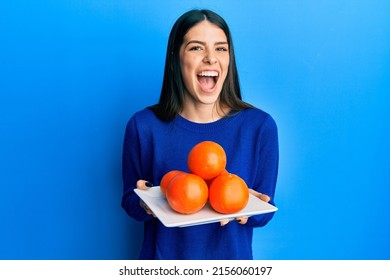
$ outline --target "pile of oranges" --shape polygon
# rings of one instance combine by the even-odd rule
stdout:
[[[194,146],[188,154],[187,163],[190,172],[186,172],[178,170],[173,170],[166,173],[160,181],[160,188],[163,195],[165,196],[170,207],[177,212],[183,214],[190,214],[195,213],[202,209],[208,201],[213,209],[219,213],[228,214],[234,213],[243,209],[247,204],[249,197],[249,191],[247,185],[244,180],[237,175],[229,173],[226,169],[227,158],[224,149],[218,143],[211,141],[203,141]]]

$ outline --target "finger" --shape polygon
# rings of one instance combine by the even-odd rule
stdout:
[[[152,215],[155,217],[157,216],[152,212],[152,211],[143,200],[140,200],[140,206],[145,210],[147,214]]]
[[[150,187],[154,185],[153,184],[145,180],[138,180],[136,184],[137,189],[146,190]]]
[[[147,210],[148,208],[148,207],[144,201],[142,200],[140,200],[140,205],[143,209]]]
[[[263,201],[268,203],[271,199],[268,195],[262,194],[260,194],[260,199],[263,200]]]
[[[253,189],[249,189],[249,193],[258,198],[260,198],[258,197],[262,194],[258,192]]]
[[[153,216],[153,217],[157,217],[156,216],[153,212],[154,211],[152,211],[148,208],[147,210],[146,208],[146,213]]]
[[[256,197],[268,203],[271,199],[268,195],[263,194],[252,189],[249,189],[250,194],[251,194]]]
[[[220,225],[223,226],[224,226],[230,222],[230,220],[228,219],[224,219],[220,221]]]
[[[248,220],[248,217],[247,216],[243,216],[241,217],[237,217],[236,220],[239,224],[246,224]]]

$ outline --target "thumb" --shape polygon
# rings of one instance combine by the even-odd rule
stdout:
[[[263,194],[252,189],[249,189],[250,194],[251,194],[256,197],[262,200],[263,201],[268,203],[271,199],[268,195],[264,194]]]
[[[136,188],[138,189],[145,190],[149,189],[150,185],[151,186],[153,185],[149,182],[145,180],[138,180],[136,184]]]

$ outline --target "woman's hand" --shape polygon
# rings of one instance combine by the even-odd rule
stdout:
[[[263,194],[252,189],[249,189],[249,193],[258,198],[268,203],[271,199],[268,195]]]
[[[234,219],[224,219],[220,221],[220,225],[223,226],[224,226],[230,222],[230,221],[234,220],[238,222],[240,224],[246,224],[248,220],[249,217],[245,216],[240,216],[242,217],[237,217]]]
[[[263,194],[252,189],[249,189],[249,193],[258,198],[268,203],[271,199],[268,195]],[[245,216],[241,216],[234,219],[236,221],[240,224],[246,224],[248,220],[249,217]],[[220,221],[220,225],[223,226],[224,226],[230,222],[232,220],[228,219],[224,219]]]
[[[146,190],[150,187],[153,187],[153,184],[145,180],[138,180],[136,184],[136,187],[137,189]]]
[[[147,190],[148,188],[152,186],[153,185],[149,182],[145,180],[138,180],[136,184],[137,189],[143,190]],[[147,214],[152,215],[154,216],[152,217],[156,217],[154,213],[151,210],[146,204],[143,200],[140,200],[140,206],[145,210]]]

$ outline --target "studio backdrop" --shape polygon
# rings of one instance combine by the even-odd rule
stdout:
[[[0,2],[0,259],[137,259],[142,240],[143,225],[127,216],[120,205],[122,196],[121,157],[124,132],[127,121],[135,112],[157,102],[160,93],[167,41],[170,30],[177,17],[191,8],[207,8],[215,11],[225,18],[231,28],[244,100],[271,114],[278,124],[280,145],[280,167],[275,201],[279,209],[269,225],[254,230],[253,250],[255,259],[390,259],[390,253],[390,176],[390,97],[390,2],[377,0],[232,1],[191,1],[67,0],[47,1],[6,0]]]

